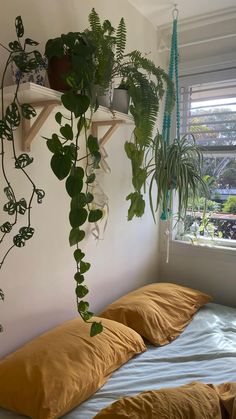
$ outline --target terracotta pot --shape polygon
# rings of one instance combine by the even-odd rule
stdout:
[[[49,59],[48,66],[48,76],[50,87],[55,90],[60,91],[66,91],[70,90],[70,88],[64,80],[64,76],[69,72],[71,68],[71,64],[70,60],[68,56],[65,56],[61,57],[53,57]]]

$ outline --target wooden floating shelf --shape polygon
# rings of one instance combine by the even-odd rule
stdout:
[[[40,129],[53,110],[61,111],[66,116],[70,115],[68,110],[65,114],[65,109],[61,103],[61,97],[62,93],[43,86],[32,83],[24,83],[19,86],[18,96],[20,103],[28,103],[38,110],[41,109],[35,118],[32,125],[30,120],[23,119],[22,126],[22,147],[23,151],[30,151],[30,147],[33,140],[38,133]],[[132,116],[100,106],[94,114],[92,122],[91,131],[92,135],[98,137],[98,129],[105,126],[109,128],[99,141],[102,146],[110,139],[112,135],[121,124],[133,124],[133,120]],[[13,99],[16,85],[4,87],[4,97],[5,103],[10,103]]]

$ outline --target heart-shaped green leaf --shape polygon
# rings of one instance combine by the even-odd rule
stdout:
[[[47,146],[50,151],[55,154],[58,153],[60,154],[62,151],[62,145],[60,140],[57,134],[52,134],[52,138],[49,138],[47,141]]]
[[[88,286],[82,285],[78,285],[76,288],[76,294],[78,298],[82,298],[87,295],[89,291],[87,287]]]
[[[83,178],[78,177],[73,175],[74,176],[69,176],[66,181],[66,188],[68,195],[72,198],[78,195],[81,191],[83,187]]]
[[[76,249],[74,252],[74,257],[77,263],[78,262],[79,262],[84,258],[85,254],[85,253],[82,252],[81,249]]]
[[[79,272],[77,272],[74,276],[75,281],[79,284],[83,283],[84,281],[84,276]]]
[[[89,214],[88,221],[91,222],[96,222],[103,217],[103,212],[101,210],[97,209],[95,210],[91,210]]]
[[[70,92],[69,93],[63,94],[61,98],[62,102],[66,109],[67,109],[71,112],[73,112],[76,118],[83,115],[87,110],[89,108],[90,102],[89,98],[87,96]]]
[[[80,226],[84,224],[87,218],[87,210],[83,208],[79,209],[75,209],[70,211],[69,218],[70,223],[72,228],[75,228]]]
[[[83,274],[85,273],[90,269],[91,265],[90,263],[81,261],[80,264],[80,273]]]
[[[99,322],[93,322],[91,328],[90,332],[90,336],[93,337],[99,334],[103,331],[103,327],[101,322],[97,323]]]
[[[73,228],[70,233],[69,238],[70,246],[76,245],[77,244],[84,239],[85,235],[85,233],[84,231],[79,229],[80,228]]]
[[[73,136],[74,136],[72,128],[69,124],[65,124],[65,126],[63,126],[60,128],[60,132],[64,138],[71,141],[73,140]]]
[[[52,158],[51,161],[51,167],[54,173],[57,177],[60,181],[61,180],[68,176],[69,173],[71,168],[71,160],[69,155],[68,154],[64,155],[61,153],[55,153]]]

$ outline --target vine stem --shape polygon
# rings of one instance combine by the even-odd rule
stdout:
[[[11,192],[13,199],[14,203],[16,203],[16,199],[14,191],[11,186],[10,183],[6,174],[5,167],[4,156],[5,152],[3,136],[1,139],[1,164],[3,176],[7,185]],[[1,83],[1,94],[2,114],[2,121],[4,121],[4,83],[7,69],[11,61],[12,52],[10,52],[10,54],[7,60],[3,73]],[[11,223],[12,228],[17,222],[18,216],[17,210],[15,214],[15,219],[13,223]],[[1,238],[0,243],[2,243],[7,233],[4,233],[2,237]]]

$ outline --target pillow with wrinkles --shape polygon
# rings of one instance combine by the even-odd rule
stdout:
[[[90,323],[85,323],[82,319],[77,318],[63,324],[33,340],[0,361],[0,407],[28,416],[34,419],[54,419],[60,417],[84,401],[100,388],[108,379],[111,373],[135,355],[145,351],[146,347],[141,337],[133,330],[121,324],[110,320],[93,318],[98,321],[102,321],[104,329],[102,333],[90,338]]]
[[[192,318],[199,308],[212,300],[210,296],[202,292],[176,284],[170,283],[154,283],[138,289],[122,297],[105,308],[105,310],[101,313],[101,317],[107,318],[121,323],[133,329],[138,333],[149,341],[154,345],[159,346],[167,344],[176,338],[184,329],[188,325]]]

